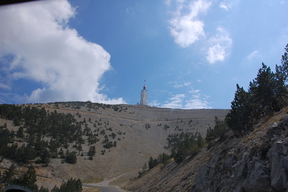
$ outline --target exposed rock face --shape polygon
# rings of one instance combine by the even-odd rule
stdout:
[[[214,155],[210,162],[199,171],[196,182],[191,191],[205,191],[209,192],[213,191],[242,192],[261,192],[288,191],[288,140],[287,136],[288,124],[288,116],[286,115],[281,118],[279,122],[275,123],[270,127],[266,128],[266,133],[260,128],[252,134],[245,138],[241,139],[233,139],[224,147],[220,153]]]
[[[270,130],[276,129],[280,129],[281,131],[282,132],[278,131],[276,137],[281,134],[282,134],[272,145],[272,146],[269,150],[267,156],[269,158],[270,162],[271,176],[270,174],[271,182],[271,186],[278,191],[284,191],[288,189],[288,140],[287,136],[288,124],[288,117],[287,115],[282,117],[280,123],[274,128]],[[283,137],[284,133],[286,137]]]

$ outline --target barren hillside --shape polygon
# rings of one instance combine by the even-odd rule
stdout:
[[[77,164],[65,164],[61,158],[52,158],[47,167],[38,166],[37,174],[49,178],[49,187],[51,187],[51,179],[58,182],[72,177],[81,179],[85,182],[98,182],[105,179],[110,179],[115,177],[119,180],[124,181],[132,177],[137,175],[138,171],[142,168],[144,163],[148,161],[149,157],[156,157],[162,152],[170,153],[164,148],[167,144],[167,138],[169,134],[187,132],[200,133],[204,137],[208,128],[214,126],[214,117],[224,118],[228,110],[205,109],[195,110],[187,110],[160,108],[146,106],[120,105],[108,105],[86,102],[65,102],[61,103],[33,104],[24,106],[31,106],[39,108],[45,108],[46,111],[52,112],[56,110],[59,113],[69,113],[73,115],[78,122],[82,122],[83,138],[86,143],[81,145],[82,149],[78,151],[72,146],[77,143],[69,143],[68,151],[77,151]],[[88,160],[87,154],[90,146],[88,142],[88,136],[83,133],[92,133],[99,141],[91,145],[96,146],[96,153],[92,160]],[[7,123],[7,129],[17,131],[20,126],[14,126],[11,120],[0,119],[0,125]],[[103,143],[105,139],[112,142],[114,146],[107,148],[103,147]],[[12,163],[6,160],[0,166],[7,167]],[[45,177],[40,184],[46,186]],[[46,140],[51,139],[47,136]]]

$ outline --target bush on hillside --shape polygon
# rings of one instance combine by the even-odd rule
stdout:
[[[198,154],[203,146],[204,146],[204,140],[201,135],[202,134],[196,133],[197,134],[190,133],[186,133],[182,132],[181,134],[175,134],[169,135],[167,139],[168,141],[168,147],[166,147],[171,149],[171,157],[174,158],[177,163],[179,163],[183,161],[188,155],[194,156]]]
[[[215,124],[213,129],[210,127],[208,128],[205,140],[208,145],[207,147],[208,149],[212,147],[215,143],[216,140],[220,138],[220,141],[224,134],[226,133],[230,130],[225,120],[220,120],[216,115],[214,121]]]

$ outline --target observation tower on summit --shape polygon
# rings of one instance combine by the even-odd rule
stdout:
[[[144,84],[143,89],[141,92],[140,101],[140,105],[148,105],[148,91],[146,89],[146,80],[144,80]]]

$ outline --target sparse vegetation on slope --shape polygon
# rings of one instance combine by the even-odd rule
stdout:
[[[0,116],[5,119],[12,120],[15,126],[20,126],[16,133],[12,130],[11,132],[2,125],[0,129],[2,136],[10,139],[1,138],[1,148],[0,155],[14,160],[19,163],[27,163],[37,157],[40,159],[35,162],[44,163],[49,163],[50,157],[54,158],[58,156],[57,151],[58,147],[63,147],[67,148],[68,143],[74,141],[83,143],[81,125],[77,123],[74,117],[70,114],[57,113],[56,109],[53,113],[47,112],[44,108],[40,109],[28,106],[25,107],[13,105],[0,105]],[[43,139],[45,137],[50,138],[50,142]],[[18,143],[22,143],[20,147],[18,147]]]
[[[59,181],[67,180],[70,178],[79,178],[82,180],[93,180],[90,178],[98,178],[97,181],[121,175],[120,181],[122,182],[136,175],[146,161],[147,170],[149,157],[156,159],[161,155],[169,153],[169,151],[164,147],[168,144],[166,139],[169,134],[179,134],[183,131],[194,134],[198,131],[205,135],[206,131],[209,126],[213,126],[213,116],[218,115],[223,118],[227,114],[228,110],[178,110],[164,109],[145,106],[138,106],[120,105],[116,107],[109,105],[89,103],[90,102],[60,102],[58,103],[15,105],[3,105],[6,107],[16,107],[19,113],[14,113],[13,110],[5,110],[0,121],[4,137],[0,141],[5,143],[8,149],[1,156],[5,163],[1,163],[0,168],[4,168],[8,169],[13,162],[20,168],[31,164],[35,167],[37,174],[42,175],[41,183],[51,191],[56,183],[59,189],[60,186]],[[80,128],[75,131],[73,137],[63,132],[59,135],[55,133],[55,136],[49,132],[52,126],[56,125],[60,129],[69,124],[64,122],[67,116],[73,127]],[[40,113],[33,117],[30,126],[25,126],[26,118],[18,118],[15,125],[12,117],[19,114],[22,117],[28,114],[20,114],[31,111],[35,111],[30,115]],[[8,156],[8,151],[25,151],[29,158],[17,160]],[[161,163],[165,163],[165,159],[169,154],[164,157],[159,158]],[[61,123],[57,125],[57,117],[61,117]],[[32,152],[37,150],[41,151],[41,154]],[[9,118],[4,114],[11,112]],[[60,143],[59,139],[66,141]],[[79,137],[75,135],[79,132]],[[42,123],[44,128],[41,128]],[[28,145],[31,146],[29,150]],[[39,114],[45,114],[41,116]]]

